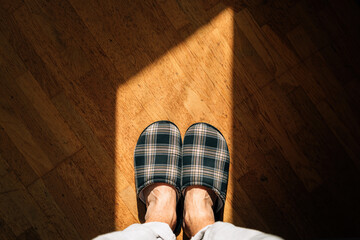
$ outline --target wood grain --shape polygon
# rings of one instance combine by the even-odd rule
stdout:
[[[228,143],[231,154],[230,175],[224,220],[239,226],[257,229],[291,239],[330,238],[360,236],[359,178],[360,162],[360,90],[359,5],[354,1],[324,1],[292,0],[246,1],[224,0],[200,1],[128,0],[99,2],[95,0],[28,0],[20,1],[0,0],[0,239],[90,239],[107,232],[123,229],[142,220],[143,209],[139,207],[136,196],[133,163],[133,153],[138,136],[147,125],[158,120],[171,120],[178,126],[182,135],[191,124],[202,121],[212,124],[221,130]]]

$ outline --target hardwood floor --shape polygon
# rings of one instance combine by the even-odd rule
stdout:
[[[236,1],[232,0],[191,1],[159,0],[106,0],[1,0],[0,21],[0,239],[89,239],[103,233],[123,229],[139,220],[142,210],[138,208],[134,186],[133,153],[138,136],[145,127],[156,120],[167,119],[177,124],[183,135],[192,122],[205,121],[219,128],[227,139],[231,154],[230,178],[224,220],[239,226],[257,229],[291,239],[307,239],[337,237],[360,237],[360,158],[360,65],[359,36],[360,14],[358,1],[324,0],[317,1],[303,0]]]

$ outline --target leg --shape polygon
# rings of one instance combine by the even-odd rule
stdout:
[[[185,194],[184,210],[184,214],[183,229],[187,236],[193,236],[205,227],[214,223],[215,221],[213,210],[213,203],[215,198],[214,193],[210,190],[204,187],[200,186],[191,186],[186,189]]]
[[[141,201],[145,204],[147,209],[144,224],[134,224],[122,231],[115,232],[99,236],[96,240],[114,240],[112,239],[123,240],[131,239],[138,240],[175,240],[177,236],[172,232],[176,229],[180,229],[180,222],[177,218],[176,209],[178,199],[180,195],[181,160],[181,139],[179,130],[173,123],[166,121],[159,121],[150,125],[141,133],[136,146],[134,156],[134,162],[136,186],[137,195]]]
[[[125,240],[129,239],[140,240],[175,240],[176,236],[172,231],[174,230],[176,223],[176,192],[174,188],[167,184],[159,183],[155,183],[144,189],[144,197],[146,200],[147,211],[145,216],[146,224],[134,224],[130,226],[123,231],[119,231],[110,233],[97,237],[96,240]]]
[[[167,184],[159,183],[155,183],[144,189],[144,194],[146,201],[147,210],[146,212],[145,219],[146,223],[153,222],[163,222],[169,225],[169,227],[174,231],[176,224],[176,206],[177,198],[175,189],[171,186]]]
[[[126,230],[113,232],[98,236],[98,237],[93,240],[176,240],[176,236],[169,227],[169,225],[165,223],[159,222],[148,222],[150,223],[138,224],[134,224],[124,229]]]
[[[184,216],[184,232],[189,236],[193,236],[191,240],[225,240],[230,239],[253,240],[281,240],[281,238],[255,230],[245,228],[237,227],[232,224],[223,222],[215,222],[214,218],[213,205],[214,199],[216,199],[215,193],[206,188],[199,186],[192,186],[187,188],[185,193]]]
[[[173,123],[166,121],[159,121],[150,125],[141,133],[136,146],[134,154],[134,162],[136,186],[136,190],[139,198],[147,207],[147,212],[145,216],[146,222],[166,222],[176,234],[180,232],[181,226],[181,220],[176,213],[176,206],[180,196],[181,168],[181,137],[179,129]]]
[[[235,239],[248,240],[283,240],[280,237],[264,233],[256,230],[238,227],[234,226],[233,224],[222,222],[217,222],[204,228],[197,233],[191,240],[223,240],[232,239],[237,240]]]
[[[182,192],[185,198],[184,207],[184,229],[186,234],[190,237],[195,235],[202,228],[215,222],[215,217],[214,212],[219,212],[225,203],[229,169],[230,157],[225,138],[222,135],[215,127],[205,123],[196,123],[189,127],[185,134],[183,146],[182,183]]]
[[[191,126],[187,131],[184,138],[183,149],[182,184],[182,191],[185,197],[184,210],[184,230],[187,235],[192,237],[192,240],[207,240],[244,239],[258,240],[263,239],[279,240],[280,238],[254,230],[237,227],[229,223],[219,222],[215,222],[214,212],[218,211],[224,206],[226,197],[230,159],[228,148],[224,137],[216,128],[208,124],[202,123],[198,123]]]

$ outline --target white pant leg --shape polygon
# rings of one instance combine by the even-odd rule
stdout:
[[[282,238],[255,230],[245,228],[237,227],[232,224],[223,222],[216,222],[215,224],[209,225],[205,227],[201,230],[194,236],[190,239],[193,240],[225,240],[232,239],[237,240],[235,239],[244,240],[282,240]]]
[[[126,230],[113,232],[98,236],[94,240],[176,240],[176,236],[171,229],[168,224],[160,222],[149,222],[151,223],[138,224],[134,224],[124,229]]]

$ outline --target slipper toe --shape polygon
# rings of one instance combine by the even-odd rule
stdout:
[[[198,185],[207,187],[214,191],[218,198],[214,207],[215,212],[218,212],[225,204],[229,172],[230,158],[228,147],[225,139],[218,129],[207,123],[196,123],[187,130],[184,137],[182,167],[182,186],[181,190],[183,193],[188,186]]]

